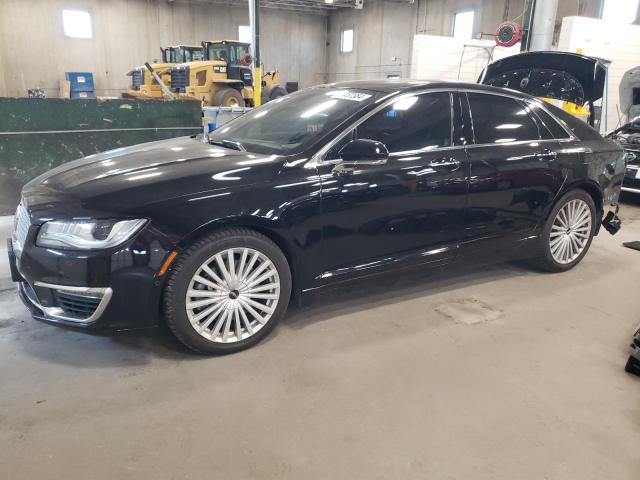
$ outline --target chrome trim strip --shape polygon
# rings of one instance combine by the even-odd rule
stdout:
[[[64,321],[81,324],[89,324],[98,320],[102,315],[106,309],[112,297],[113,291],[110,287],[105,288],[83,287],[58,285],[41,282],[35,282],[34,285],[39,287],[52,289],[64,292],[65,291],[70,292],[95,294],[102,297],[98,306],[92,315],[86,318],[82,319],[66,316],[62,308],[58,307],[46,307],[40,304],[37,298],[32,298],[25,286],[24,282],[20,282],[20,288],[27,299],[36,307],[43,312],[46,317],[52,320]]]
[[[509,146],[529,144],[535,143],[539,144],[544,143],[552,143],[557,144],[557,140],[553,139],[542,139],[540,140],[526,140],[509,142],[499,143],[472,144],[465,145],[467,149],[471,149],[481,147],[492,147]]]
[[[620,188],[623,191],[640,194],[640,189],[631,188],[629,187],[624,187],[624,186]]]

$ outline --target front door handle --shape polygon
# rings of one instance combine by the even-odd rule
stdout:
[[[456,160],[455,158],[449,157],[444,157],[437,160],[433,160],[427,165],[435,170],[444,170],[452,172],[457,170],[461,167],[461,162]]]
[[[352,161],[344,161],[339,163],[332,169],[332,173],[339,175],[351,174],[355,171],[357,167],[364,166],[376,166],[383,165],[387,163],[386,157],[381,159],[361,160],[350,162]]]
[[[535,155],[537,159],[542,160],[547,160],[552,161],[556,159],[557,157],[557,152],[547,149],[545,149]]]

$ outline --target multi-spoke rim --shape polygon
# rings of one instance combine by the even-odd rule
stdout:
[[[584,201],[580,199],[574,199],[565,204],[558,212],[552,226],[549,241],[550,249],[553,259],[560,264],[569,264],[579,257],[586,247],[591,235],[592,219],[591,211],[588,204]]]
[[[214,255],[204,262],[197,270],[190,281],[186,295],[186,312],[191,325],[200,335],[211,341],[218,343],[234,343],[251,337],[267,324],[276,309],[280,295],[280,280],[276,267],[268,257],[255,249],[247,248],[229,248]]]

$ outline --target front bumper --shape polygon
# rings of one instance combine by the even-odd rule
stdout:
[[[37,281],[33,287],[25,281],[19,283],[20,297],[29,308],[38,311],[46,320],[80,326],[93,324],[99,320],[109,305],[113,292],[112,288],[69,287],[69,286],[46,284]],[[47,306],[43,306],[41,298],[46,299]]]
[[[627,164],[624,178],[622,188],[623,191],[634,193],[640,193],[640,151],[634,151],[625,149],[625,154],[627,158]]]
[[[36,226],[31,226],[22,253],[16,257],[9,241],[9,259],[13,280],[18,282],[20,297],[35,319],[69,327],[98,331],[128,330],[155,326],[159,321],[161,296],[164,278],[157,275],[160,265],[171,249],[168,241],[152,229],[145,228],[132,240],[117,249],[98,251],[69,251],[49,249],[35,246]]]

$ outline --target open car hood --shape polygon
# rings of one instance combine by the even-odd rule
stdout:
[[[588,102],[594,102],[603,97],[608,61],[602,59],[564,52],[531,52],[516,55],[499,60],[486,66],[477,82],[479,83],[516,90],[533,96],[549,98],[571,102],[579,105],[583,105]]]

